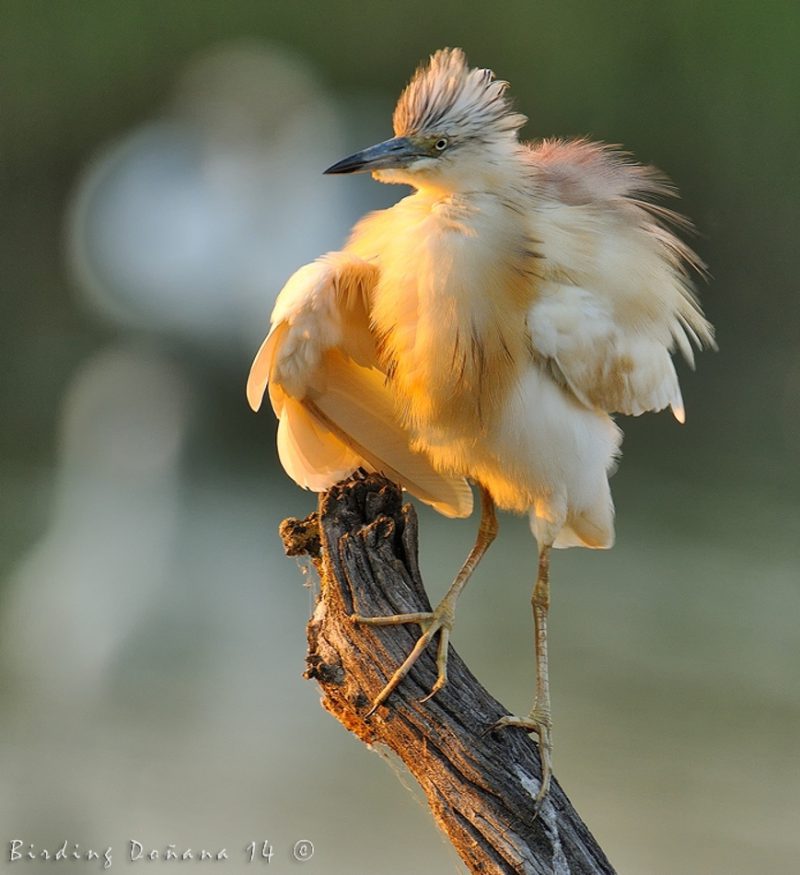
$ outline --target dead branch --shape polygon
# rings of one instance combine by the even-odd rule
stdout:
[[[387,746],[403,760],[426,794],[433,816],[473,873],[534,873],[540,875],[609,875],[615,871],[556,781],[537,818],[533,817],[533,801],[539,785],[540,765],[536,743],[519,730],[488,731],[507,711],[481,686],[451,647],[448,685],[424,705],[419,701],[430,689],[436,677],[433,645],[386,703],[367,722],[363,718],[371,702],[413,646],[420,629],[416,626],[371,626],[352,623],[352,613],[371,616],[431,610],[418,569],[417,517],[411,505],[403,505],[399,489],[378,475],[351,478],[320,497],[319,511],[305,520],[285,520],[280,529],[288,555],[311,555],[321,576],[321,595],[308,626],[307,678],[316,679],[323,693],[322,705],[366,744]]]

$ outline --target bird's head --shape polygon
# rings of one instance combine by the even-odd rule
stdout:
[[[335,174],[369,172],[381,182],[404,183],[419,188],[429,187],[454,192],[480,187],[482,178],[495,174],[504,159],[518,147],[517,131],[526,121],[525,116],[515,113],[505,93],[509,83],[496,79],[491,70],[468,67],[462,49],[443,49],[436,52],[427,64],[419,68],[399,98],[393,117],[395,137],[349,156],[328,168],[324,173]]]

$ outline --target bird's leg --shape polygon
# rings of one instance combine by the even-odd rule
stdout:
[[[421,700],[426,702],[447,683],[447,666],[449,638],[454,622],[456,605],[460,594],[479,562],[495,538],[498,530],[498,526],[493,499],[487,490],[481,486],[481,518],[475,543],[456,577],[444,597],[432,612],[425,612],[393,615],[381,617],[365,617],[358,615],[351,617],[355,622],[373,625],[390,625],[416,623],[420,625],[423,632],[410,654],[393,675],[374,701],[371,708],[365,717],[371,716],[386,700],[404,678],[435,635],[439,633],[437,656],[437,679],[430,693]]]
[[[536,661],[536,690],[533,706],[527,718],[507,716],[500,719],[492,728],[518,727],[537,734],[539,746],[542,772],[540,788],[535,801],[535,809],[537,813],[549,789],[552,773],[552,728],[548,665],[547,636],[547,617],[550,603],[549,580],[549,545],[540,548],[537,579],[532,596]]]

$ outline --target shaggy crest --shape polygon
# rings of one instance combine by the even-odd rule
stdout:
[[[475,68],[469,70],[464,52],[460,49],[445,48],[433,53],[427,66],[420,66],[399,98],[393,117],[394,132],[398,136],[449,133],[452,128],[460,135],[479,136],[484,139],[513,134],[528,120],[525,116],[513,111],[510,101],[505,95],[509,83],[496,79],[492,70]]]

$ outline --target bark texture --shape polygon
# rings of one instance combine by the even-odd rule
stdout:
[[[319,511],[304,520],[286,519],[280,529],[288,555],[310,555],[321,577],[321,594],[308,627],[307,678],[316,680],[322,690],[324,707],[347,729],[369,745],[384,745],[400,757],[426,794],[432,814],[470,870],[476,873],[529,873],[544,875],[611,875],[613,868],[555,780],[538,818],[533,818],[533,801],[539,786],[540,765],[536,742],[519,729],[491,732],[493,724],[508,712],[481,686],[451,647],[447,686],[426,703],[419,703],[435,682],[435,641],[384,705],[368,720],[363,719],[372,701],[413,646],[420,632],[417,625],[378,627],[352,623],[351,614],[371,616],[431,610],[418,569],[417,519],[412,506],[403,504],[400,490],[379,475],[355,476],[320,497]]]

